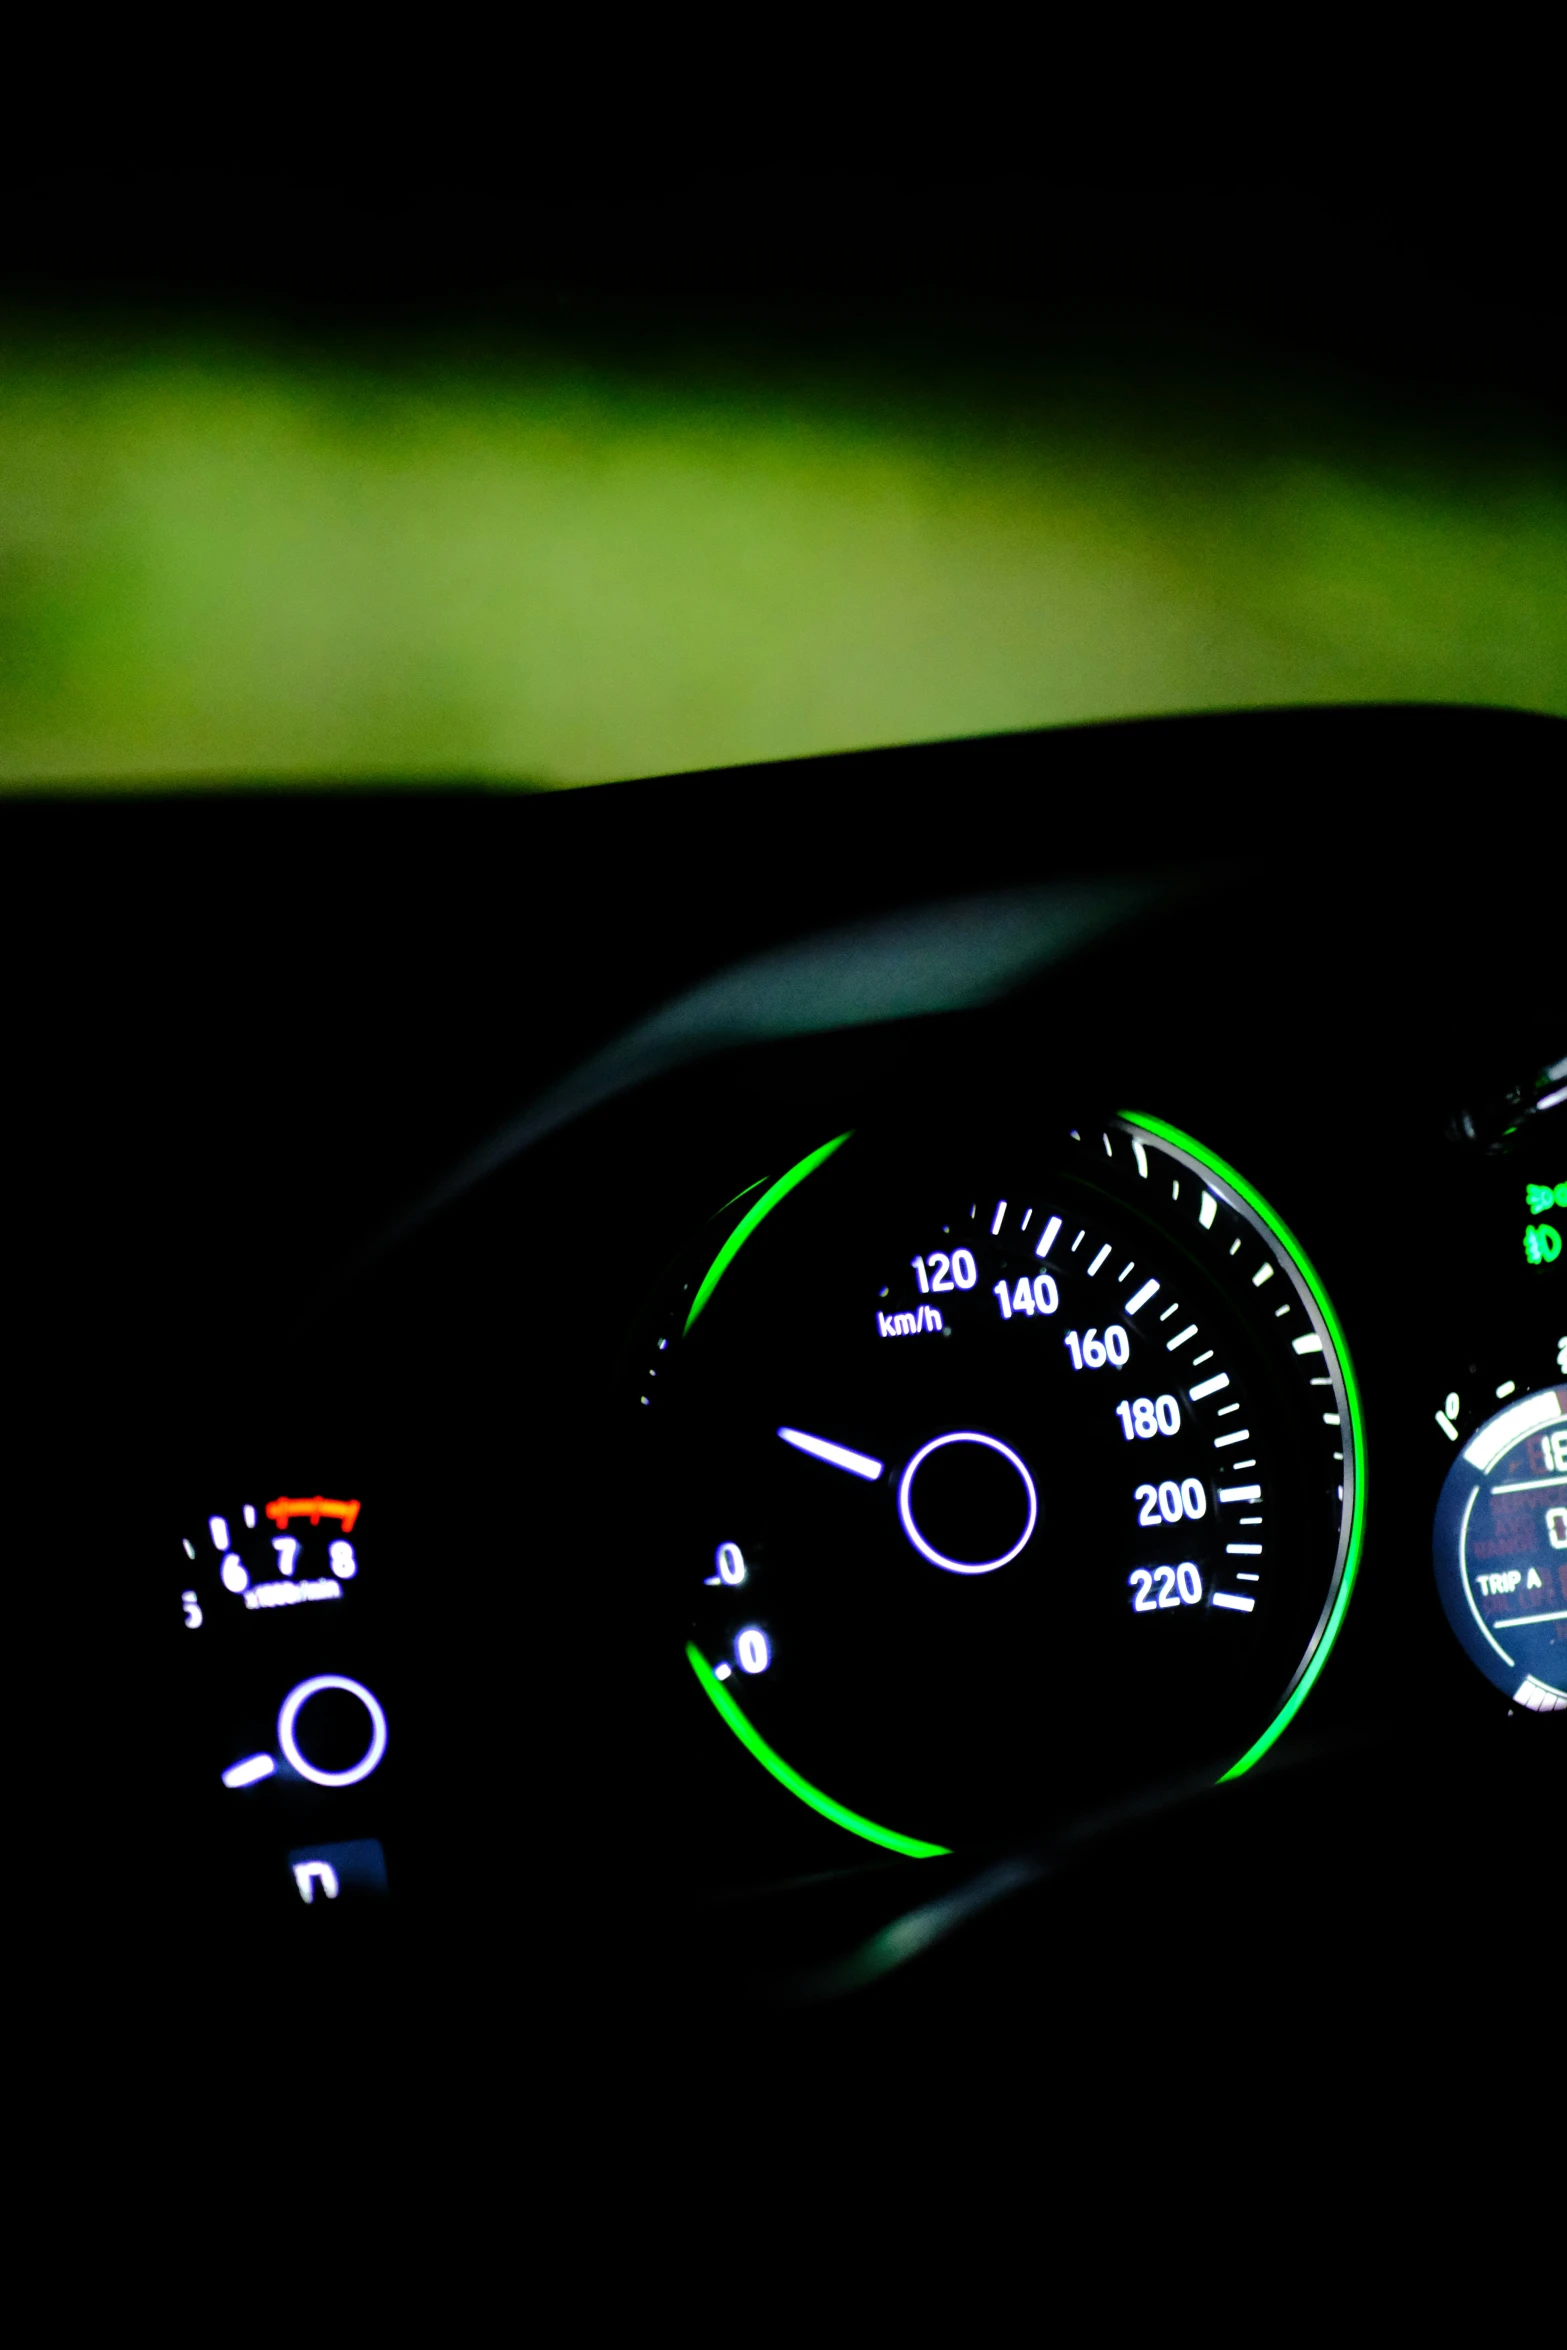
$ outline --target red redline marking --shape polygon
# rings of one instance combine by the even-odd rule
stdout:
[[[265,1505],[265,1515],[285,1530],[291,1517],[308,1517],[311,1525],[317,1525],[323,1516],[340,1520],[344,1533],[352,1532],[361,1506],[358,1500],[342,1501],[326,1499],[319,1494],[313,1497],[297,1498],[280,1497]]]

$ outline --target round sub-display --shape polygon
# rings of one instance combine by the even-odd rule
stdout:
[[[386,1753],[388,1734],[385,1714],[378,1700],[364,1684],[339,1674],[321,1674],[304,1681],[288,1693],[279,1712],[277,1731],[280,1750],[291,1767],[303,1778],[318,1786],[333,1788],[355,1785],[374,1773]],[[341,1767],[324,1769],[319,1761],[307,1757],[301,1746],[301,1712],[321,1697],[348,1699],[352,1726],[343,1742],[354,1758],[343,1764],[342,1756],[334,1757]],[[334,1724],[341,1741],[343,1726]]]
[[[1434,1523],[1433,1558],[1439,1593],[1450,1627],[1475,1666],[1520,1707],[1538,1714],[1567,1713],[1567,1389],[1566,1385],[1531,1394],[1490,1417],[1466,1443],[1445,1479]]]
[[[967,1575],[991,1573],[1011,1563],[1027,1545],[1038,1522],[1037,1490],[1026,1465],[1012,1448],[993,1437],[974,1431],[958,1431],[932,1438],[916,1452],[903,1473],[898,1490],[899,1517],[910,1543],[923,1558],[945,1571]],[[939,1532],[945,1548],[936,1548],[926,1531]],[[915,1487],[921,1471],[934,1460],[936,1466]]]
[[[931,1852],[1032,1825],[1191,1767],[1242,1770],[1270,1744],[1308,1691],[1343,1617],[1358,1553],[1363,1473],[1355,1383],[1331,1307],[1298,1245],[1240,1175],[1161,1120],[1122,1116],[924,1166],[876,1134],[836,1138],[764,1189],[670,1306],[643,1379],[650,1534],[667,1565],[692,1671],[726,1725],[789,1791],[854,1833],[904,1852]]]

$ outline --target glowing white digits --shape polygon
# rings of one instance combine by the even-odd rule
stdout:
[[[1039,1274],[1032,1279],[1020,1278],[1013,1288],[1005,1279],[993,1285],[1002,1317],[1009,1320],[1016,1313],[1028,1316],[1054,1314],[1058,1308],[1059,1296],[1054,1280],[1048,1274]]]
[[[1146,1614],[1201,1604],[1204,1585],[1195,1562],[1185,1561],[1174,1567],[1168,1565],[1134,1569],[1127,1579],[1133,1593],[1132,1604],[1134,1613]]]
[[[1105,1328],[1102,1338],[1093,1326],[1081,1333],[1074,1330],[1066,1333],[1063,1342],[1071,1356],[1074,1369],[1096,1370],[1105,1366],[1107,1362],[1118,1367],[1124,1366],[1129,1358],[1129,1341],[1125,1329],[1118,1324]]]
[[[928,1258],[920,1257],[911,1260],[921,1291],[941,1293],[974,1288],[977,1280],[977,1269],[974,1257],[968,1250],[960,1248],[948,1255],[942,1252],[931,1252]]]
[[[1155,1399],[1144,1397],[1118,1402],[1115,1407],[1127,1441],[1152,1439],[1155,1435],[1175,1435],[1181,1426],[1178,1401],[1173,1395],[1165,1394]]]
[[[1189,1476],[1178,1484],[1173,1480],[1162,1481],[1157,1487],[1151,1483],[1138,1485],[1134,1498],[1139,1507],[1138,1524],[1149,1527],[1162,1523],[1175,1524],[1185,1519],[1197,1520],[1207,1515],[1207,1493],[1200,1480]]]

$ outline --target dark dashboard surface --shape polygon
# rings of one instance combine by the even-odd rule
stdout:
[[[1559,723],[1473,710],[1389,708],[1153,721],[530,798],[420,795],[7,807],[12,1456],[28,1468],[17,1513],[55,1577],[46,1653],[93,1709],[56,1775],[95,1863],[62,1897],[84,1950],[111,1936],[127,1979],[218,2002],[228,1952],[354,1978],[356,2011],[480,2033],[525,1998],[561,2028],[712,2052],[738,2032],[813,2048],[1055,2049],[1142,2014],[1130,2042],[1169,2051],[1168,2015],[1199,2013],[1209,2051],[1243,2015],[1245,2047],[1429,2025],[1436,1977],[1478,1965],[1499,1917],[1559,1905],[1560,1719],[1511,1704],[1460,1652],[1432,1584],[1432,1513],[1457,1446],[1509,1396],[1566,1379],[1567,1269],[1525,1259],[1526,1191],[1560,1183],[1567,1116],[1525,1089],[1563,1054]],[[1038,1788],[995,1836],[925,1861],[865,1845],[760,1772],[690,1682],[638,1413],[639,1348],[717,1211],[845,1130],[933,1169],[1131,1109],[1158,1114],[1248,1178],[1298,1239],[1335,1306],[1364,1404],[1365,1517],[1358,1586],[1310,1699],[1244,1780],[1215,1787],[1232,1755],[1189,1750],[1117,1787]],[[180,1613],[193,1534],[260,1492],[358,1502],[355,1638],[391,1729],[384,1764],[305,1824],[217,1774],[252,1734],[255,1620]],[[297,1855],[330,1830],[333,1851],[377,1847],[365,1899],[311,1897]],[[349,1669],[312,1629],[311,1670]]]

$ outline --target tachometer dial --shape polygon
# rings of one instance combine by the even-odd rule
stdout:
[[[194,1513],[170,1563],[179,1580],[179,1612],[165,1617],[173,1647],[177,1761],[205,1848],[237,1901],[280,1917],[302,1907],[320,1916],[346,1896],[352,1908],[387,1891],[385,1840],[392,1799],[388,1689],[379,1629],[385,1552],[365,1554],[360,1499],[251,1486],[252,1497]]]
[[[857,1834],[914,1853],[1032,1822],[1194,1762],[1242,1769],[1279,1733],[1319,1670],[1348,1600],[1358,1546],[1363,1474],[1354,1381],[1326,1295],[1286,1230],[1240,1176],[1160,1120],[1119,1116],[958,1170],[949,1159],[912,1174],[882,1139],[839,1137],[752,1198],[711,1263],[688,1283],[653,1349],[643,1387],[653,1444],[657,1517],[697,1679],[730,1728],[791,1791]]]

